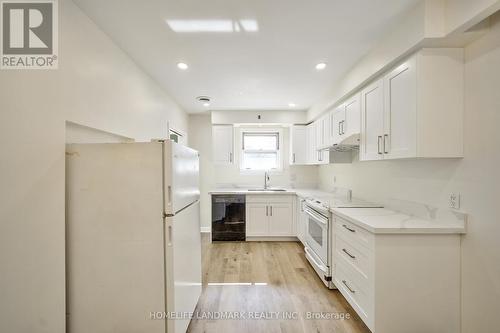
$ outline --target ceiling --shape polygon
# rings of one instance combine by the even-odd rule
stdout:
[[[211,110],[305,110],[326,94],[335,84],[398,20],[401,14],[416,4],[417,0],[196,0],[73,0],[79,7],[173,97],[188,112],[193,113]],[[209,107],[205,107],[195,99],[201,95],[210,96],[212,100]],[[327,63],[327,67],[321,71],[315,70],[315,65],[321,62]],[[178,62],[185,62],[190,67],[183,71],[176,67]]]

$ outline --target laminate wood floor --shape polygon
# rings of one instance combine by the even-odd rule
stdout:
[[[226,242],[210,243],[208,237],[204,236],[203,245],[203,291],[196,310],[198,314],[191,322],[187,332],[196,333],[223,333],[227,332],[246,333],[290,332],[319,333],[327,332],[344,333],[361,333],[370,332],[338,291],[327,289],[306,260],[301,244],[296,242]],[[308,318],[308,312],[314,314],[315,318]],[[348,313],[350,319],[338,319],[342,316],[345,318]],[[320,315],[332,317],[336,319],[326,319]],[[216,316],[227,316],[222,318]]]

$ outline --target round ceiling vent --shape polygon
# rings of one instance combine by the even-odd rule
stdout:
[[[206,96],[199,96],[196,98],[199,102],[204,103],[210,103],[210,97]]]

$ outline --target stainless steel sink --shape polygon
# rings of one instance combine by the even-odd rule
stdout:
[[[248,191],[269,192],[286,192],[286,189],[275,188],[271,188],[263,189],[265,188],[262,188],[258,189],[248,189]]]

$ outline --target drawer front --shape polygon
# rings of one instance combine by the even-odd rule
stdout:
[[[360,282],[359,276],[348,266],[348,264],[341,259],[336,264],[335,285],[369,328],[372,328],[373,314],[371,310],[373,302],[373,296],[372,289],[365,283]]]
[[[266,194],[262,195],[246,195],[246,202],[249,203],[293,203],[293,201],[295,197],[294,195],[285,195],[269,194]]]
[[[335,244],[335,258],[342,258],[354,269],[361,274],[362,279],[366,281],[372,277],[372,273],[370,267],[371,255],[371,251],[364,247],[359,245],[352,242],[347,241],[343,236],[337,234]]]
[[[333,214],[335,221],[336,234],[342,237],[350,243],[355,243],[364,247],[371,251],[373,248],[374,239],[374,235],[370,233],[362,228],[339,217]]]

